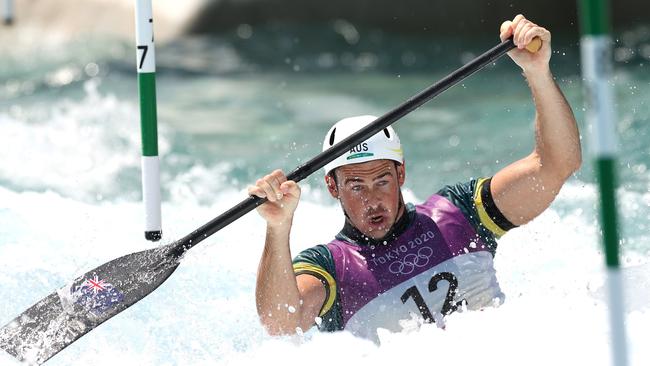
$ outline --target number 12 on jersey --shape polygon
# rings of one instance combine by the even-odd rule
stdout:
[[[443,306],[440,312],[443,316],[448,315],[464,305],[467,305],[467,301],[464,299],[457,301],[454,300],[458,287],[458,280],[451,272],[442,272],[434,275],[430,280],[428,286],[429,293],[438,290],[438,283],[441,281],[445,281],[449,283],[449,286]],[[435,319],[433,314],[425,302],[420,292],[416,286],[409,287],[401,297],[401,300],[405,305],[410,298],[412,298],[425,321],[429,323],[435,323]]]

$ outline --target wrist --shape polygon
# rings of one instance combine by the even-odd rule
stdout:
[[[267,224],[266,236],[265,243],[265,252],[273,253],[270,255],[277,256],[281,256],[286,255],[289,248],[289,242],[291,225],[275,225]]]
[[[549,81],[553,81],[553,77],[548,64],[544,65],[546,66],[528,68],[523,70],[523,76],[527,79],[529,83],[535,83]]]
[[[293,217],[291,217],[279,222],[267,222],[267,232],[271,234],[279,235],[284,234],[288,234],[290,231],[292,225]]]

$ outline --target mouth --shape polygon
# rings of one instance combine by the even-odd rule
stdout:
[[[368,221],[371,226],[376,227],[380,227],[384,226],[384,225],[387,220],[385,216],[383,215],[372,215],[374,216],[370,216]]]

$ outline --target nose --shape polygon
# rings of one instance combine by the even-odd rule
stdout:
[[[378,209],[382,202],[382,197],[381,192],[377,189],[369,189],[364,197],[364,204],[368,207],[365,207],[369,210],[373,210]]]

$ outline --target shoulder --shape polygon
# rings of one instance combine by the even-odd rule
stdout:
[[[472,225],[480,237],[486,241],[490,249],[494,254],[497,245],[496,240],[506,233],[509,230],[515,227],[503,216],[494,203],[490,188],[491,177],[484,177],[482,178],[473,178],[468,181],[445,186],[437,192],[437,195],[444,197],[461,211],[465,217]]]
[[[459,209],[470,223],[475,224],[480,223],[480,221],[476,207],[475,197],[485,179],[483,177],[478,179],[471,179],[466,182],[461,182],[451,185],[447,185],[436,192],[436,195],[443,197],[453,205]]]
[[[307,267],[319,267],[328,272],[332,272],[331,275],[334,276],[334,263],[332,255],[327,246],[321,244],[301,251],[293,260],[294,269],[296,266]]]
[[[481,178],[475,179],[473,178],[468,181],[464,182],[460,182],[452,185],[447,185],[441,188],[436,194],[437,194],[446,198],[450,201],[456,206],[463,205],[471,204],[474,194],[480,183],[484,182],[486,178]]]
[[[318,278],[329,287],[336,288],[336,275],[333,257],[331,253],[326,245],[317,245],[302,251],[293,259],[293,267],[296,275],[305,274],[309,274]]]

